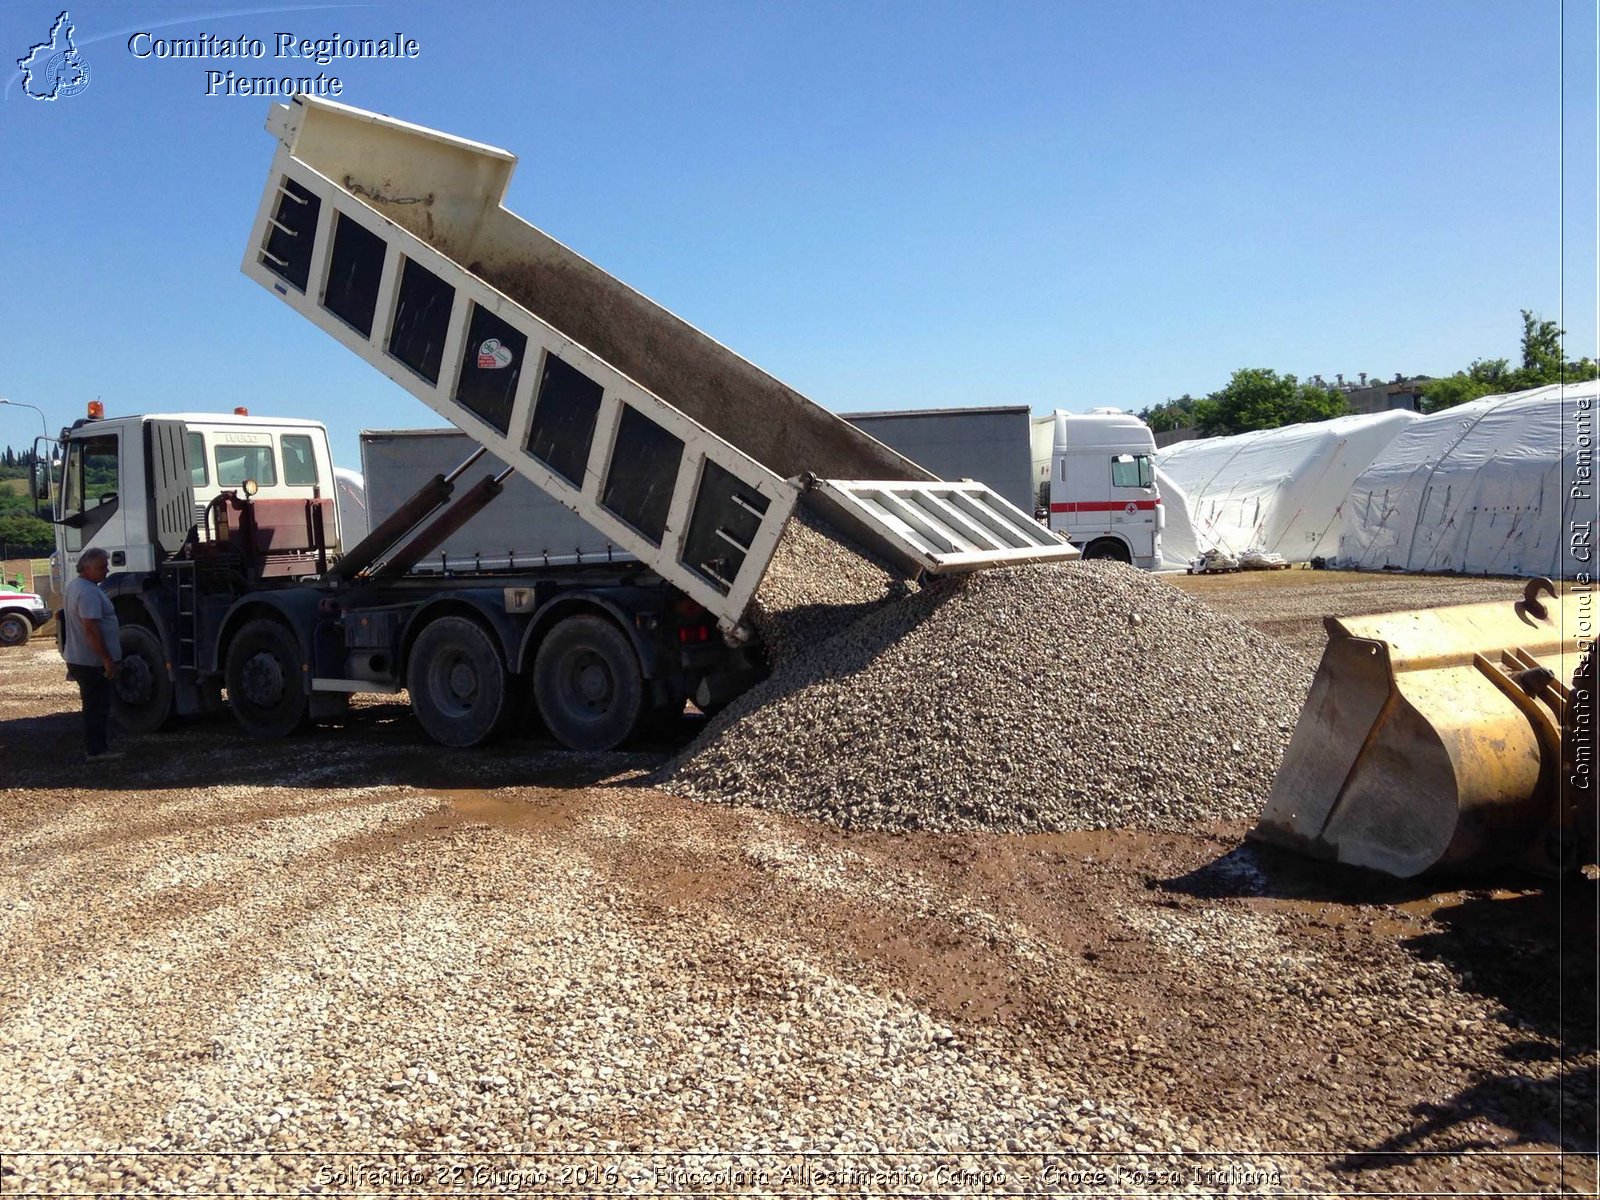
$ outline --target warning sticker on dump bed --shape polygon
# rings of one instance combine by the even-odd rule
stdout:
[[[513,359],[513,352],[496,338],[490,338],[483,341],[478,349],[477,364],[480,369],[498,369],[508,367]]]

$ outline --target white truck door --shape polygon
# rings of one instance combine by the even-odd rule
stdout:
[[[97,546],[108,550],[112,572],[129,569],[126,535],[128,508],[137,506],[138,493],[131,486],[141,481],[132,479],[128,459],[134,456],[138,440],[125,425],[105,425],[79,429],[68,443],[58,514],[62,532],[64,578],[72,578],[78,558],[85,549]]]
[[[1153,463],[1149,454],[1135,453],[1116,453],[1111,459],[1111,503],[1110,522],[1113,528],[1127,540],[1137,560],[1150,559],[1155,553],[1155,542],[1159,518],[1159,494],[1155,483]]]
[[[1108,512],[1112,504],[1109,473],[1104,455],[1097,451],[1069,451],[1055,454],[1051,494],[1050,528],[1070,537],[1076,543],[1082,544],[1110,530]]]

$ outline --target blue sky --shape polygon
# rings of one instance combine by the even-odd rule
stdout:
[[[245,279],[237,269],[274,145],[262,128],[271,99],[205,95],[209,68],[278,75],[303,63],[135,59],[128,36],[231,36],[376,37],[398,32],[418,41],[416,60],[333,62],[347,102],[506,148],[522,157],[507,202],[513,210],[825,406],[840,410],[1028,402],[1037,410],[1144,405],[1220,387],[1236,367],[1265,366],[1300,375],[1446,373],[1477,357],[1517,356],[1520,307],[1565,320],[1569,355],[1596,354],[1595,5],[1566,3],[1566,101],[1560,91],[1562,5],[1557,0],[1113,3],[601,3],[323,5],[74,4],[68,9],[90,84],[51,103],[24,96],[14,61],[48,33],[60,5],[11,0],[0,11],[0,137],[6,187],[0,193],[0,395],[44,408],[54,429],[98,395],[111,413],[233,408],[326,420],[339,462],[356,466],[359,428],[438,425],[435,415]],[[34,413],[0,407],[0,443],[21,444],[38,431]]]

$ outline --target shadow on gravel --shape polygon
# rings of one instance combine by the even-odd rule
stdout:
[[[1152,883],[1155,889],[1201,898],[1253,897],[1349,904],[1401,904],[1435,894],[1440,888],[1440,881],[1401,880],[1372,871],[1312,860],[1283,848],[1246,841],[1211,862],[1182,875]]]
[[[456,750],[431,743],[401,703],[364,705],[333,721],[279,741],[259,741],[240,730],[226,714],[193,720],[161,733],[113,738],[126,757],[116,762],[92,765],[82,762],[81,723],[76,711],[0,723],[0,787],[144,791],[229,785],[324,787],[389,785],[422,788],[487,788],[522,786],[582,789],[651,770],[699,734],[705,718],[687,716],[671,729],[625,750],[601,753],[574,753],[543,737],[507,738],[484,747]]]
[[[1390,1140],[1382,1149],[1402,1149],[1468,1120],[1481,1119],[1514,1131],[1520,1142],[1550,1144],[1591,1156],[1600,1150],[1596,1113],[1596,1019],[1600,1004],[1597,988],[1597,905],[1600,883],[1580,875],[1514,897],[1474,891],[1430,913],[1439,929],[1403,941],[1403,947],[1421,960],[1448,966],[1459,989],[1492,1002],[1507,1037],[1499,1048],[1505,1070],[1482,1075],[1474,1084],[1439,1104],[1418,1106],[1418,1125]],[[1541,1062],[1568,1066],[1558,1074],[1538,1073]]]
[[[1422,960],[1443,963],[1457,976],[1459,988],[1499,1004],[1499,1017],[1512,1027],[1559,1042],[1570,1056],[1596,1050],[1596,905],[1600,890],[1596,881],[1580,876],[1524,894],[1504,898],[1477,891],[1433,911],[1430,916],[1442,928],[1404,941],[1405,948]],[[1534,1057],[1534,1042],[1516,1041],[1504,1051],[1509,1059]]]
[[[1556,1145],[1569,1151],[1593,1155],[1600,1140],[1597,1124],[1596,1014],[1600,1011],[1600,990],[1597,986],[1597,911],[1600,883],[1583,875],[1551,882],[1507,869],[1490,874],[1399,880],[1372,872],[1312,861],[1275,847],[1246,843],[1192,872],[1151,884],[1155,889],[1206,898],[1254,897],[1355,906],[1403,905],[1425,912],[1436,928],[1399,941],[1400,948],[1422,961],[1442,964],[1453,974],[1455,988],[1493,1003],[1497,1025],[1456,1034],[1441,1028],[1439,1037],[1501,1035],[1504,1070],[1482,1073],[1471,1085],[1447,1099],[1417,1105],[1413,1125],[1365,1151],[1351,1153],[1334,1166],[1341,1171],[1365,1171],[1398,1165],[1416,1149],[1441,1150],[1441,1137],[1467,1122],[1485,1121],[1513,1132],[1520,1143]],[[1504,1149],[1503,1143],[1462,1136],[1449,1150]]]
[[[1413,1111],[1418,1123],[1366,1151],[1351,1152],[1331,1164],[1336,1171],[1359,1172],[1406,1164],[1408,1155],[1424,1149],[1434,1153],[1507,1150],[1504,1138],[1463,1137],[1454,1132],[1466,1122],[1485,1121],[1514,1132],[1519,1143],[1557,1146],[1570,1153],[1592,1157],[1597,1151],[1594,1111],[1594,1072],[1591,1066],[1579,1066],[1547,1079],[1511,1071],[1490,1075],[1442,1102],[1418,1104]],[[1594,1177],[1592,1161],[1585,1178],[1592,1189]],[[1553,1161],[1545,1164],[1550,1171],[1556,1169]]]

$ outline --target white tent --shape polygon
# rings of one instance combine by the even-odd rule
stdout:
[[[1193,540],[1163,533],[1163,554],[1167,566],[1182,566],[1205,550],[1215,548],[1237,556],[1250,550],[1280,554],[1290,562],[1305,562],[1319,556],[1331,558],[1339,551],[1341,508],[1351,483],[1400,432],[1419,417],[1410,411],[1396,410],[1173,444],[1159,451],[1156,464],[1186,495]],[[1168,513],[1169,530],[1174,527],[1173,514]]]
[[[1185,568],[1201,555],[1203,548],[1198,541],[1193,524],[1188,497],[1181,484],[1158,465],[1155,472],[1163,513],[1163,528],[1161,536],[1162,569]]]
[[[1337,565],[1350,568],[1566,577],[1591,567],[1567,551],[1576,522],[1594,522],[1596,509],[1592,480],[1594,415],[1600,401],[1600,381],[1486,397],[1421,419],[1402,432],[1353,483],[1345,510]]]

